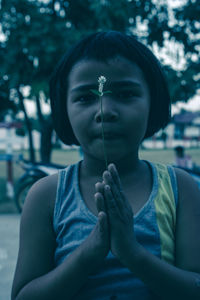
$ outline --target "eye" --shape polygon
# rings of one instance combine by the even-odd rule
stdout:
[[[132,98],[139,96],[138,92],[135,91],[131,89],[132,90],[126,90],[118,91],[116,94],[116,95],[118,98],[123,100]]]
[[[96,100],[97,97],[93,94],[91,93],[87,93],[89,94],[84,94],[76,97],[75,102],[86,103],[92,102]]]

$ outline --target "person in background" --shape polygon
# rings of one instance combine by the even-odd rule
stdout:
[[[190,156],[187,154],[185,154],[185,150],[183,146],[178,146],[176,147],[175,148],[175,165],[178,167],[190,169],[193,169],[194,166],[191,156]]]

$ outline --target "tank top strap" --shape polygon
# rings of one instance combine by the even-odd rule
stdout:
[[[159,187],[158,192],[154,200],[154,203],[156,211],[158,228],[159,228],[161,247],[161,258],[174,265],[174,261],[175,241],[176,215],[176,209],[178,201],[178,193],[176,176],[173,167],[158,163],[156,163],[155,166],[157,170],[158,181]]]
[[[58,178],[57,187],[56,198],[54,207],[53,224],[55,232],[57,232],[58,224],[59,218],[60,220],[60,215],[62,212],[63,205],[66,205],[66,197],[68,200],[67,196],[74,192],[74,183],[76,182],[78,169],[79,165],[79,161],[77,164],[73,164],[68,166],[65,168],[58,171]]]

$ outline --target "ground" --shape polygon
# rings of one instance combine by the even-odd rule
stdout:
[[[0,235],[1,239],[0,250],[0,300],[10,300],[11,293],[11,289],[17,257],[18,252],[19,234],[19,230],[20,218],[19,214],[5,214],[0,216]]]

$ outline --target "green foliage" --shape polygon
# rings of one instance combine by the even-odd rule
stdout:
[[[102,94],[97,90],[91,89],[90,90],[94,95],[99,96]]]
[[[197,0],[188,0],[185,4],[175,9],[174,14],[176,18],[173,26],[170,31],[170,38],[175,40],[183,44],[184,48],[184,57],[186,61],[184,69],[178,72],[178,83],[176,79],[173,83],[177,86],[177,90],[173,100],[176,101],[179,99],[186,101],[192,96],[193,96],[200,87],[200,71],[199,67],[200,63],[200,48],[199,44],[200,28],[200,18],[199,20],[200,12],[200,2]]]
[[[10,99],[10,95],[9,84],[8,80],[5,80],[1,79],[0,82],[0,121],[3,121],[5,115],[8,110],[15,112],[17,111],[17,107],[15,103],[11,100]]]
[[[5,41],[0,41],[0,53],[1,65],[0,76],[3,84],[0,84],[0,98],[3,91],[4,83],[8,86],[6,97],[9,101],[9,90],[12,88],[16,89],[27,85],[31,86],[31,97],[38,96],[41,90],[48,99],[48,84],[50,76],[57,62],[67,49],[84,35],[99,30],[118,30],[124,32],[132,32],[138,36],[141,41],[149,45],[157,44],[160,50],[166,41],[178,41],[184,45],[184,57],[186,61],[184,69],[177,71],[168,65],[166,69],[173,102],[180,100],[187,100],[196,93],[197,88],[199,88],[199,77],[195,76],[199,71],[197,66],[199,65],[199,48],[198,43],[200,6],[199,1],[187,0],[185,7],[181,6],[174,11],[174,16],[177,18],[170,22],[169,8],[166,1],[132,0],[84,0],[51,0],[47,1],[31,0],[7,0],[1,2],[1,20],[2,30],[6,37]]]

